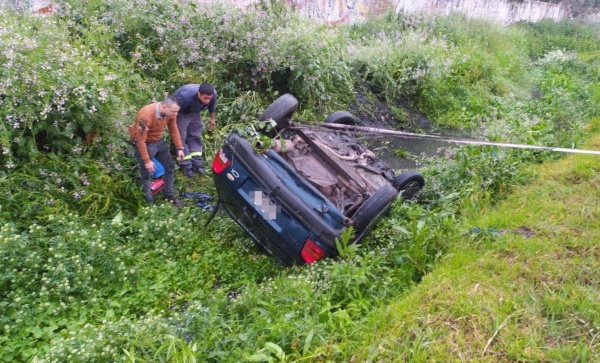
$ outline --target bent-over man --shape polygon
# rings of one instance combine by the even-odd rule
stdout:
[[[167,143],[163,138],[164,130],[167,126],[173,143],[177,150],[178,160],[184,160],[184,150],[178,130],[176,120],[180,107],[175,96],[166,96],[162,101],[150,104],[139,110],[133,124],[129,128],[130,137],[135,146],[135,154],[140,166],[140,174],[145,198],[149,203],[154,203],[152,192],[150,187],[152,175],[155,169],[154,158],[163,165],[165,186],[163,191],[164,197],[175,205],[180,207],[181,203],[174,195],[174,176],[175,166]]]

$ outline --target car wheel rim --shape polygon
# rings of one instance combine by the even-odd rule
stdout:
[[[401,189],[402,197],[406,199],[408,199],[415,195],[420,189],[420,185],[417,181],[413,181],[408,183],[407,183],[405,187]]]

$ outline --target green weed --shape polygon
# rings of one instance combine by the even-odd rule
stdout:
[[[569,22],[500,26],[456,16],[431,19],[387,14],[357,25],[327,27],[295,16],[277,3],[257,5],[257,11],[165,1],[63,1],[51,17],[35,17],[3,11],[0,95],[0,165],[0,260],[4,269],[0,275],[0,355],[4,361],[163,361],[168,362],[265,361],[594,361],[598,355],[597,252],[597,160],[591,157],[559,162],[548,174],[535,165],[558,157],[547,152],[468,147],[449,150],[444,160],[418,160],[427,185],[414,202],[395,202],[386,218],[359,244],[349,245],[350,229],[338,243],[339,257],[308,266],[282,269],[230,220],[219,216],[206,228],[209,215],[189,200],[180,211],[165,203],[146,207],[136,181],[138,172],[125,131],[137,109],[188,82],[212,81],[219,91],[216,131],[204,135],[207,163],[231,130],[253,135],[265,125],[255,122],[263,109],[279,95],[291,91],[300,101],[297,119],[322,120],[329,111],[348,108],[360,91],[369,101],[389,103],[395,118],[406,119],[405,104],[425,113],[432,123],[475,129],[491,140],[569,147],[582,145],[584,137],[598,132],[598,123],[587,122],[600,114],[596,27]],[[215,192],[210,177],[186,180],[176,177],[176,189]]]

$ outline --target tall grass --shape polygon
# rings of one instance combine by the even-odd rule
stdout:
[[[597,331],[600,320],[597,295],[594,286],[599,282],[597,250],[598,220],[589,216],[597,212],[599,175],[596,167],[598,159],[585,154],[534,167],[537,181],[516,191],[498,206],[485,212],[469,211],[467,221],[459,226],[464,236],[448,236],[454,245],[449,253],[423,281],[420,287],[384,309],[365,326],[357,340],[369,340],[368,344],[345,341],[341,350],[354,352],[341,358],[374,361],[449,361],[458,360],[488,362],[540,361],[597,361],[600,354]],[[596,150],[600,146],[598,119],[587,130],[596,136],[585,146]]]
[[[351,339],[368,326],[377,328],[379,312],[423,282],[439,263],[452,260],[453,242],[468,239],[456,226],[468,214],[484,213],[516,187],[532,180],[531,165],[554,157],[547,153],[471,148],[449,151],[445,160],[420,160],[428,184],[416,202],[394,204],[390,214],[361,246],[347,246],[340,240],[341,257],[305,267],[282,269],[254,247],[247,236],[225,217],[202,229],[209,215],[191,201],[179,212],[162,203],[153,208],[142,207],[143,197],[136,183],[137,171],[125,129],[139,108],[188,82],[213,81],[219,91],[216,132],[204,135],[209,156],[230,130],[246,128],[275,97],[289,91],[300,99],[299,119],[320,121],[331,111],[356,106],[355,99],[365,96],[390,104],[399,127],[404,121],[401,105],[408,104],[426,114],[433,123],[475,129],[491,139],[569,147],[582,142],[587,120],[599,114],[598,39],[593,28],[570,22],[505,27],[459,17],[429,19],[388,15],[361,24],[333,27],[302,19],[276,5],[249,10],[154,1],[62,1],[55,16],[35,17],[3,11],[4,25],[0,31],[1,164],[0,253],[3,269],[0,275],[0,356],[7,361],[352,361],[354,352],[368,362],[398,352],[391,345]],[[409,345],[411,359],[429,358],[430,337],[415,329],[413,336],[400,336],[398,342]],[[215,192],[209,177],[191,181],[176,179],[177,190]],[[548,315],[573,311],[552,296],[545,296]],[[513,318],[505,310],[489,327],[494,331]],[[482,231],[477,247],[495,239],[493,231]],[[551,357],[561,357],[558,348]]]

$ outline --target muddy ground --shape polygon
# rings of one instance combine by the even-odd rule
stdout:
[[[424,114],[412,107],[408,100],[398,100],[391,106],[378,100],[373,94],[369,95],[365,93],[357,94],[355,101],[349,106],[348,111],[355,115],[358,120],[358,124],[362,126],[401,129],[417,129],[429,127],[430,123]]]

